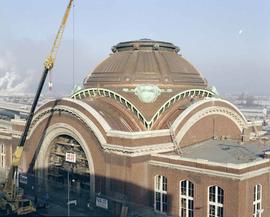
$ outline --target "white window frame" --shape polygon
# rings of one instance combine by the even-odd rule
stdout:
[[[215,208],[215,212],[214,217],[219,217],[218,214],[218,208],[223,208],[223,214],[222,216],[224,217],[224,189],[223,189],[219,186],[209,186],[208,189],[208,212],[207,216],[209,217],[213,217],[211,216],[210,215],[210,205],[214,206]],[[215,187],[215,202],[209,200],[211,199],[209,199],[210,193],[210,189],[211,187]],[[218,200],[218,190],[219,188],[223,190],[223,196],[222,194],[223,199],[223,203],[219,203]]]
[[[164,184],[166,185],[166,189],[168,188],[168,180],[166,176],[158,175],[157,175],[153,178],[155,179],[154,184],[155,185],[154,188],[155,189],[154,196],[154,208],[156,212],[165,213],[168,211],[163,209],[163,198],[166,197],[167,197],[167,200],[169,200],[168,199],[167,192],[168,191],[164,189]],[[157,208],[156,192],[160,194],[160,210],[158,209]],[[163,182],[163,178],[165,178],[166,182],[166,183]],[[168,201],[167,202],[166,204],[167,208],[168,209]],[[159,178],[159,183],[158,181]]]
[[[193,202],[192,217],[195,215],[194,214],[194,183],[188,180],[181,180],[179,183],[179,208],[180,206],[179,212],[179,216],[182,217],[191,217],[189,214],[189,209],[190,211],[188,204],[189,206],[189,201],[191,201]],[[181,215],[182,211],[181,213],[183,207],[182,206],[182,199],[185,199],[186,201],[186,208],[185,206],[186,211],[186,215],[184,216]],[[182,195],[182,183],[185,182],[186,182],[186,186],[185,188],[186,192],[185,196],[183,193]],[[192,185],[193,196],[190,196],[189,194],[189,190],[191,183]]]
[[[6,155],[5,144],[0,144],[0,168],[5,169],[6,167]]]
[[[260,184],[258,184],[254,186],[253,197],[253,217],[260,217],[262,216],[262,212],[264,211],[262,208],[262,185]]]

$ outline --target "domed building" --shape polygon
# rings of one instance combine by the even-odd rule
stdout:
[[[248,141],[252,128],[238,108],[220,97],[215,90],[209,87],[207,81],[197,69],[179,54],[179,48],[172,43],[142,39],[142,40],[122,42],[112,47],[112,53],[85,78],[83,88],[76,92],[70,97],[49,102],[39,108],[34,117],[28,137],[24,155],[21,165],[21,170],[26,173],[35,175],[35,183],[44,187],[48,193],[67,184],[67,174],[72,177],[73,198],[93,201],[102,208],[116,211],[120,206],[129,208],[128,212],[138,216],[154,216],[160,214],[185,217],[201,216],[218,217],[269,216],[269,161],[266,148]],[[2,140],[16,145],[23,123],[14,121],[13,130],[2,134]]]

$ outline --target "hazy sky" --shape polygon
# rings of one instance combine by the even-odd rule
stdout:
[[[102,60],[110,53],[111,46],[123,41],[144,38],[168,41],[180,47],[182,55],[188,60],[201,72],[211,85],[216,86],[217,90],[223,94],[228,93],[245,92],[253,94],[270,94],[269,82],[270,78],[270,0],[228,0],[224,1],[214,0],[166,0],[136,0],[76,0],[74,9],[75,49],[75,84],[81,84],[84,77]],[[0,92],[30,92],[36,89],[38,80],[42,71],[44,59],[49,52],[67,4],[68,0],[0,0],[1,5],[0,10]],[[73,14],[71,14],[68,23],[52,75],[54,86],[53,93],[69,94],[72,89],[72,65]]]

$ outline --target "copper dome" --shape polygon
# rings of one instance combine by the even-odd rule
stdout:
[[[178,88],[195,87],[207,87],[207,82],[201,75],[191,64],[180,55],[178,54],[179,48],[171,43],[160,41],[155,41],[147,39],[133,41],[121,42],[114,46],[112,48],[113,53],[96,67],[92,73],[85,79],[84,87],[111,87],[136,86],[139,84],[154,84],[160,86],[169,86]]]

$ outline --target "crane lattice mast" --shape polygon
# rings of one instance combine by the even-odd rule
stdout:
[[[5,183],[4,190],[6,199],[9,201],[14,201],[16,198],[16,191],[15,180],[17,179],[18,167],[21,160],[24,147],[28,132],[32,121],[37,104],[42,90],[48,73],[53,68],[58,50],[60,45],[63,34],[72,6],[74,0],[70,0],[61,23],[55,39],[50,53],[49,54],[44,63],[44,69],[38,88],[28,117],[26,123],[23,133],[17,146],[12,158],[12,165]]]

